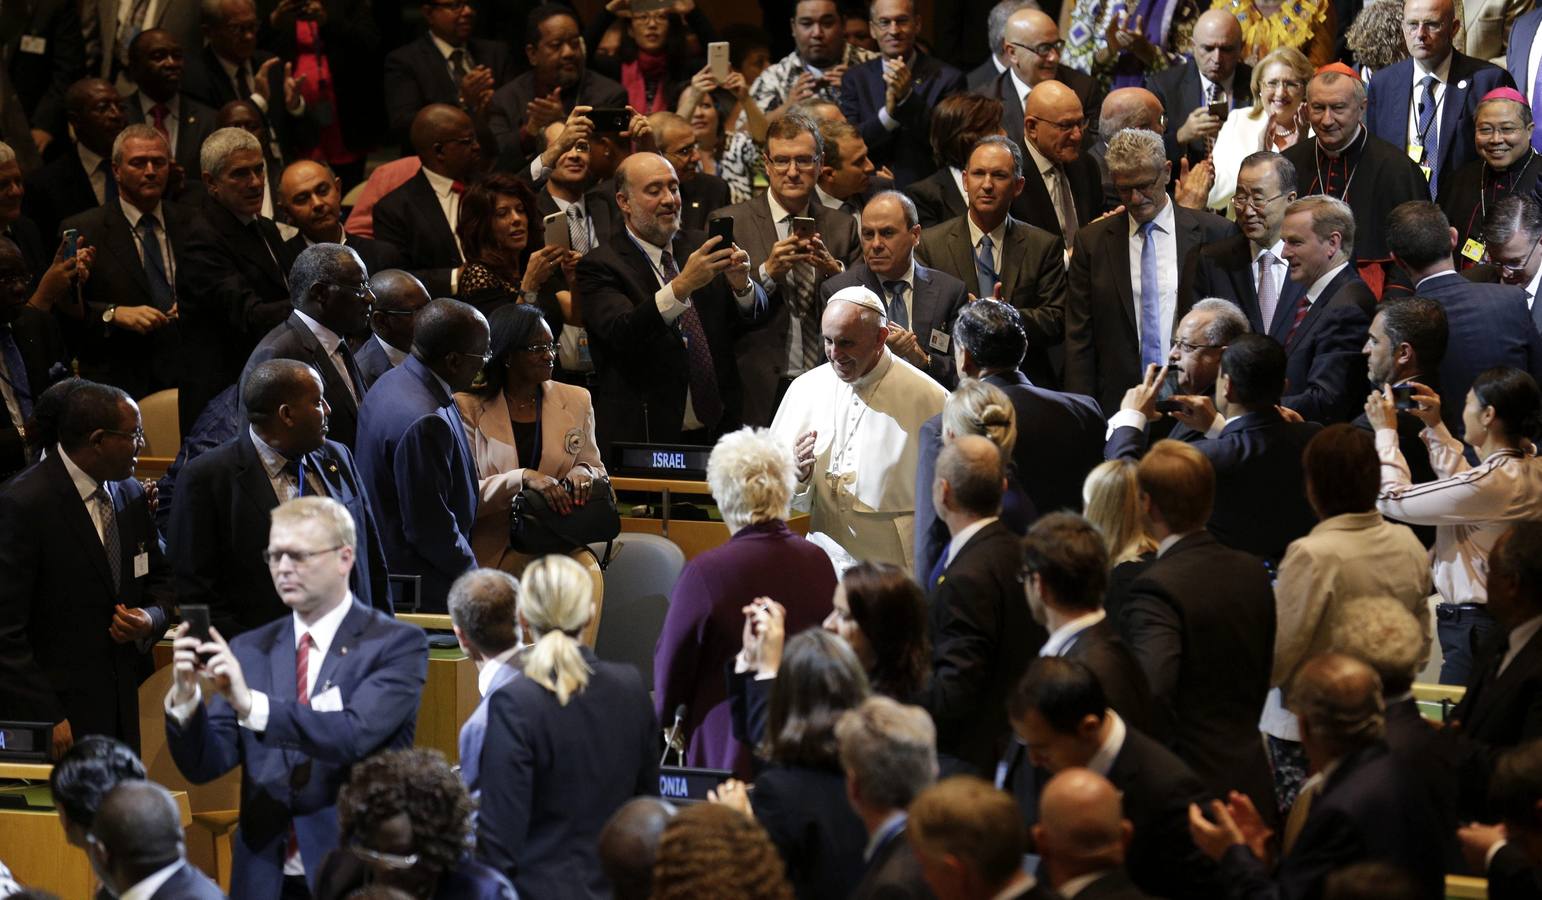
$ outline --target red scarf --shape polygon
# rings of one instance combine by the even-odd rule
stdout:
[[[621,81],[627,92],[630,106],[646,115],[665,110],[664,83],[668,68],[668,57],[664,54],[639,50],[636,61],[624,63],[621,68]],[[648,102],[647,86],[651,82],[654,86],[652,102]]]

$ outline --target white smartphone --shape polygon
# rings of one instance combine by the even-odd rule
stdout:
[[[669,9],[673,4],[673,0],[631,0],[630,9],[633,14],[642,14],[656,11]]]
[[[721,85],[730,75],[730,48],[728,42],[709,42],[707,50],[709,73]]]
[[[564,213],[559,211],[543,217],[544,239],[545,246],[559,246],[565,249],[571,250],[570,236],[567,226],[567,218]]]

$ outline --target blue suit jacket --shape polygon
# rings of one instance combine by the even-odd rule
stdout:
[[[480,759],[487,726],[488,708],[491,697],[505,684],[521,673],[506,662],[499,665],[491,679],[486,692],[473,712],[461,727],[458,740],[460,775],[473,799],[480,796]]]
[[[1464,433],[1461,415],[1466,395],[1477,375],[1490,368],[1504,366],[1519,368],[1542,381],[1542,343],[1526,303],[1523,289],[1511,285],[1474,283],[1452,271],[1425,279],[1416,289],[1416,295],[1437,300],[1446,311],[1449,334],[1445,356],[1439,367],[1443,418],[1451,433],[1460,438]]]
[[[1514,21],[1508,40],[1506,59],[1506,68],[1516,80],[1518,88],[1534,107],[1537,99],[1531,96],[1534,85],[1526,82],[1532,45],[1542,24],[1542,9],[1535,9],[1522,15]]]
[[[1437,159],[1433,168],[1437,192],[1443,194],[1459,169],[1468,162],[1478,158],[1475,146],[1474,121],[1476,108],[1482,97],[1495,88],[1514,85],[1514,81],[1506,71],[1490,63],[1453,51],[1448,82],[1440,102]],[[1409,58],[1379,70],[1368,85],[1367,125],[1372,133],[1399,148],[1406,148],[1415,138],[1409,134],[1410,108],[1414,92],[1414,62]]]
[[[477,567],[470,540],[478,502],[478,481],[466,435],[453,399],[423,363],[412,356],[382,376],[366,397],[360,413],[357,463],[382,535],[390,574],[420,576],[423,611],[444,612],[449,587],[460,574]]]
[[[240,826],[233,853],[232,898],[273,898],[280,894],[287,835],[292,823],[313,891],[324,858],[338,842],[336,795],[355,763],[375,753],[411,746],[427,667],[427,642],[424,632],[350,599],[351,606],[315,676],[313,698],[334,687],[341,691],[341,711],[319,711],[296,701],[294,620],[291,615],[236,637],[229,643],[250,689],[268,695],[269,718],[265,732],[240,727],[235,712],[221,696],[199,706],[184,725],[167,716],[166,741],[180,772],[196,785],[214,780],[238,765],[243,766]]]
[[[354,358],[363,379],[366,392],[387,371],[393,367],[379,340],[372,336],[362,344]]]
[[[149,900],[224,900],[226,895],[220,890],[219,886],[191,864],[186,862],[151,896]]]
[[[878,115],[885,105],[886,88],[883,78],[883,58],[879,57],[848,69],[842,79],[840,106],[846,119],[859,129],[875,164],[889,167],[893,173],[895,188],[902,188],[935,172],[938,166],[932,157],[929,140],[931,112],[944,97],[967,92],[966,78],[961,71],[917,49],[911,65],[914,77],[912,93],[897,109],[900,127],[892,131],[885,128]]]

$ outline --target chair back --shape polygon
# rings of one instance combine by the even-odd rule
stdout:
[[[166,389],[149,395],[139,401],[142,424],[145,436],[145,445],[141,452],[142,456],[163,457],[176,457],[181,445],[181,434],[178,415],[178,390]]]
[[[595,641],[595,654],[603,660],[633,664],[642,676],[645,685],[653,685],[653,654],[667,614],[670,595],[686,561],[682,549],[668,539],[652,534],[624,532],[614,542],[611,562],[604,572],[605,592],[604,613]],[[596,554],[604,554],[602,543],[594,547]]]

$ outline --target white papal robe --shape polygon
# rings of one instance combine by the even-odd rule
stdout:
[[[931,377],[885,349],[879,363],[853,385],[841,381],[828,363],[799,376],[789,387],[771,426],[773,433],[791,446],[803,432],[816,431],[815,460],[808,482],[800,482],[793,499],[793,509],[811,514],[810,532],[825,532],[857,560],[890,562],[909,571],[913,564],[913,525],[920,428],[925,421],[941,412],[948,392]]]

